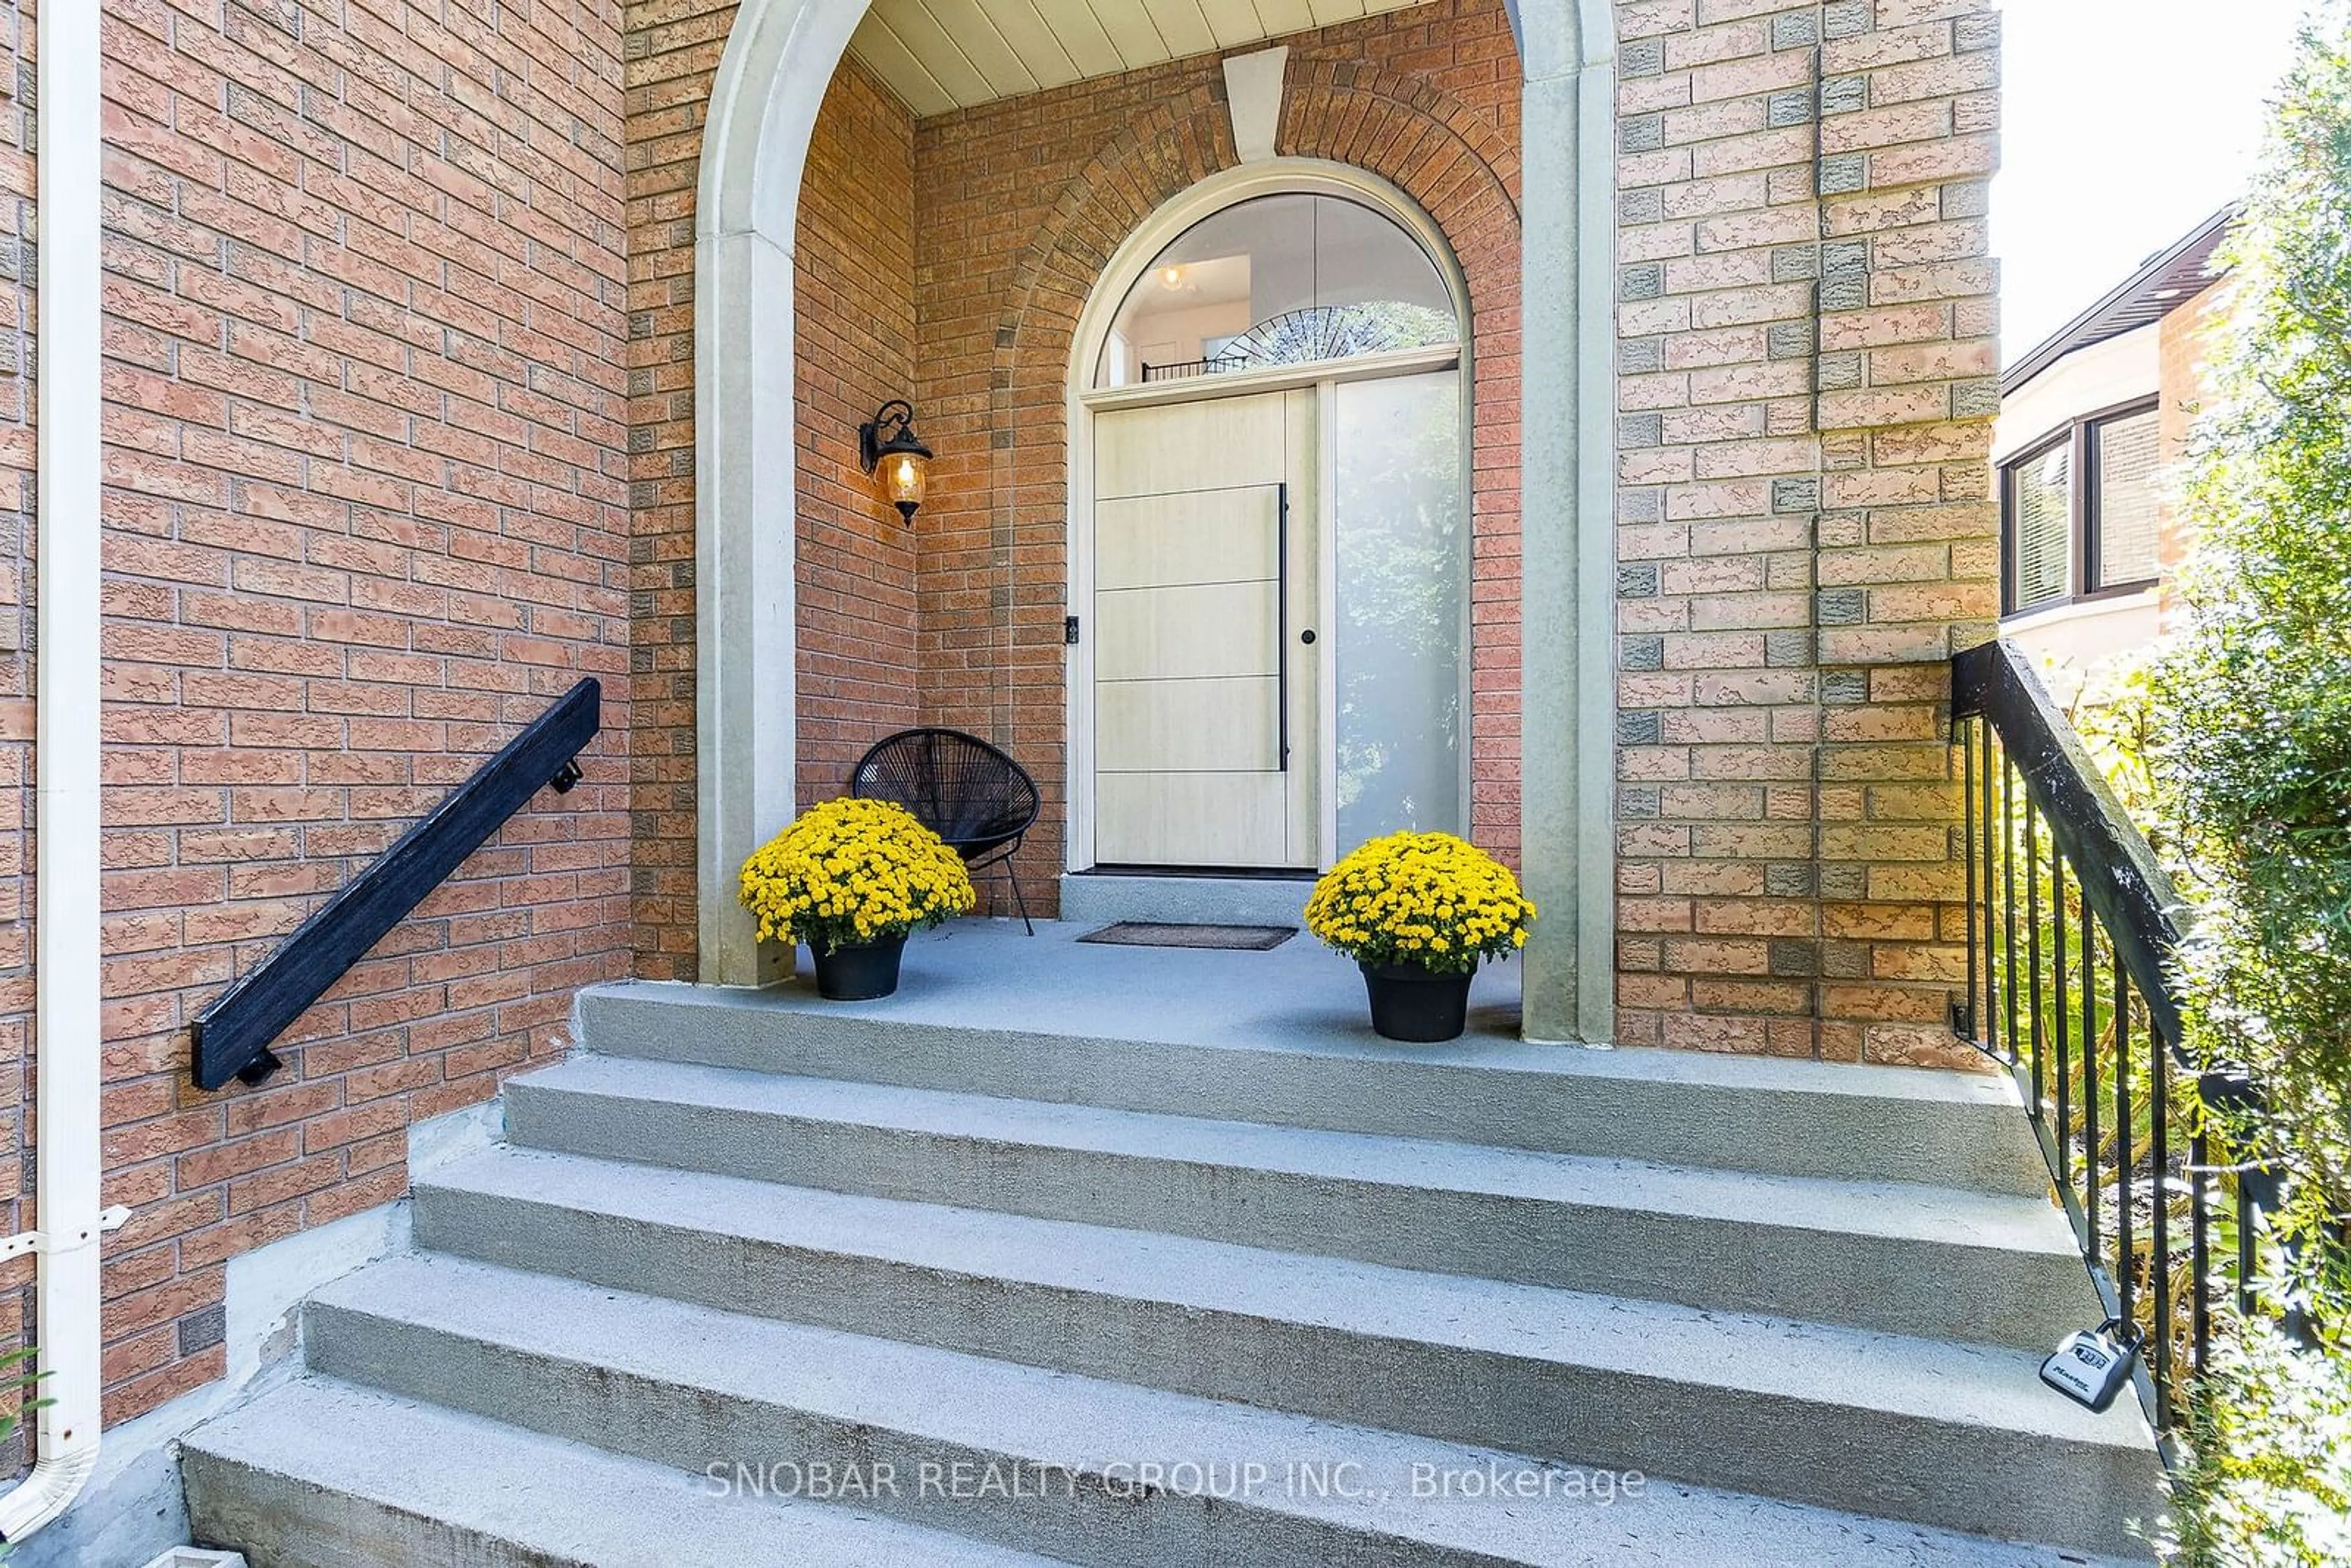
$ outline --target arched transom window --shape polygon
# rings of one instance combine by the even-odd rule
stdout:
[[[1388,216],[1343,196],[1290,192],[1243,201],[1204,218],[1162,250],[1130,290],[1116,314],[1092,384],[1115,387],[1322,361],[1458,343],[1461,330],[1444,277],[1418,242]]]

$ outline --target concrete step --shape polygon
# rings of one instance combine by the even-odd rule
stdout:
[[[1313,875],[1249,877],[1083,873],[1061,877],[1061,923],[1090,928],[1118,921],[1219,925],[1242,924],[1301,928],[1303,941],[1303,909],[1315,883]]]
[[[283,1385],[194,1430],[183,1440],[183,1470],[194,1540],[242,1551],[252,1568],[389,1568],[414,1564],[477,1564],[500,1568],[680,1568],[680,1564],[863,1568],[889,1561],[965,1568],[1044,1568],[1050,1560],[909,1525],[872,1512],[772,1496],[721,1495],[705,1476],[400,1396],[314,1376]]]
[[[1995,1077],[1659,1051],[1588,1051],[1476,1034],[1445,1046],[1399,1046],[1373,1037],[1362,1023],[1360,983],[1333,991],[1319,952],[1239,955],[1268,961],[1269,989],[1229,996],[1199,988],[1226,971],[1187,961],[1237,956],[1082,947],[1041,936],[1031,948],[991,934],[950,933],[998,966],[985,983],[942,974],[877,1003],[822,1004],[799,987],[747,991],[636,982],[590,988],[579,999],[580,1038],[596,1053],[1038,1101],[1835,1180],[1896,1181],[2028,1196],[2046,1194],[2046,1167],[2008,1083]],[[908,963],[940,963],[961,948],[945,939],[908,950]]]
[[[522,1145],[910,1201],[950,1194],[959,1205],[1529,1283],[2043,1351],[2100,1314],[2068,1224],[2045,1198],[1686,1168],[1418,1139],[1290,1128],[591,1055],[513,1080],[506,1087],[508,1137]]]
[[[2126,1518],[2153,1511],[2153,1450],[2133,1405],[2093,1416],[2040,1385],[2032,1354],[1893,1336],[1073,1223],[849,1195],[537,1151],[503,1148],[444,1168],[415,1189],[418,1244],[476,1260],[649,1294],[1474,1445],[1619,1469],[1953,1529],[2126,1553]]]
[[[612,1446],[686,1474],[734,1477],[738,1460],[776,1486],[805,1485],[820,1463],[840,1487],[851,1459],[866,1506],[921,1526],[977,1535],[1025,1550],[1102,1565],[1356,1568],[1531,1563],[1645,1568],[1816,1564],[2056,1567],[2057,1553],[1744,1496],[1544,1464],[1524,1458],[698,1306],[426,1255],[386,1260],[330,1285],[309,1307],[308,1343],[326,1371],[566,1437]],[[673,1561],[730,1562],[681,1533]],[[1526,1495],[1488,1496],[1498,1477]]]

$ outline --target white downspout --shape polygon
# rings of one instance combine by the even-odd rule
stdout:
[[[0,1500],[0,1540],[17,1542],[65,1512],[96,1468],[100,1434],[100,1231],[109,1226],[100,1206],[99,813],[100,141],[99,5],[71,0],[40,5],[37,16],[37,155],[36,747],[37,1235],[14,1239],[5,1250],[37,1250],[36,1323],[41,1396],[55,1402],[37,1415],[37,1461],[26,1479]]]

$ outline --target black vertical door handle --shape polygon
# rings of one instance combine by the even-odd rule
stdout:
[[[1277,485],[1277,738],[1278,771],[1289,771],[1290,753],[1288,699],[1288,640],[1289,492],[1286,481]],[[1311,643],[1313,634],[1309,631],[1304,639]]]

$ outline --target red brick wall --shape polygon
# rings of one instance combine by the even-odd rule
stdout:
[[[399,1196],[408,1123],[487,1099],[506,1072],[561,1050],[571,990],[627,971],[628,514],[620,13],[612,0],[551,0],[491,8],[418,3],[213,8],[105,0],[106,1197],[135,1211],[106,1249],[107,1417],[123,1419],[219,1375],[224,1261],[239,1251]],[[574,794],[543,794],[287,1034],[284,1070],[264,1087],[200,1094],[188,1081],[188,1021],[225,984],[552,699],[586,674],[603,680],[606,729]]]
[[[629,804],[632,821],[632,909],[637,972],[651,978],[695,979],[697,945],[696,838],[694,244],[695,198],[706,106],[737,6],[734,0],[633,0],[627,16],[625,95],[629,459],[632,712]]]
[[[1062,618],[1067,610],[1065,382],[1075,320],[1109,256],[1160,204],[1235,161],[1218,57],[1205,56],[923,120],[916,128],[918,363],[928,439],[942,456],[918,525],[925,714],[1005,743],[1038,778],[1046,809],[1020,863],[1028,885],[1047,893],[1062,862],[1065,793]],[[1471,296],[1477,426],[1473,455],[1474,607],[1472,757],[1477,837],[1512,857],[1518,843],[1518,59],[1499,0],[1438,0],[1402,12],[1292,37],[1279,152],[1344,162],[1382,174],[1430,211],[1463,267]]]
[[[914,279],[917,204],[912,116],[864,68],[848,59],[834,78],[816,122],[801,192],[794,255],[797,414],[798,793],[803,805],[844,792],[850,769],[874,739],[918,722],[914,541],[933,520],[926,509],[910,529],[859,465],[858,428],[883,402],[915,392],[915,318]]]

